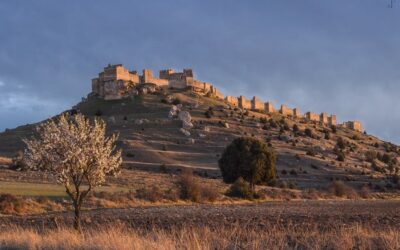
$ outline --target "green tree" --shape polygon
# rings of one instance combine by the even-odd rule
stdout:
[[[218,163],[225,183],[233,183],[240,177],[249,182],[252,190],[254,190],[254,185],[259,184],[264,184],[276,177],[276,153],[264,143],[257,139],[249,137],[242,137],[236,139],[229,145],[225,149]]]

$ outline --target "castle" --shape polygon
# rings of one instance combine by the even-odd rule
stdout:
[[[112,100],[121,99],[133,94],[137,86],[150,84],[156,86],[177,89],[190,89],[195,92],[200,93],[224,100],[231,105],[242,109],[249,110],[260,111],[268,113],[272,113],[276,112],[288,117],[301,118],[327,125],[337,125],[337,120],[336,115],[329,115],[325,112],[318,114],[312,112],[308,112],[302,115],[299,108],[290,108],[285,105],[281,105],[279,109],[275,109],[271,101],[263,102],[255,96],[250,100],[243,96],[236,97],[232,96],[224,96],[217,88],[210,83],[200,81],[195,79],[192,69],[183,69],[183,72],[176,72],[172,69],[168,69],[159,71],[159,77],[154,77],[152,71],[148,69],[144,69],[141,76],[135,71],[130,71],[121,64],[117,64],[113,65],[109,64],[96,78],[92,79],[92,94],[106,100]],[[357,121],[346,121],[341,126],[357,131],[362,132],[363,128],[361,122]]]
[[[136,85],[145,84],[152,84],[161,87],[165,87],[177,89],[185,89],[190,88],[197,92],[209,93],[218,98],[223,98],[222,93],[212,85],[206,82],[202,82],[194,79],[192,69],[184,69],[183,72],[175,72],[171,69],[161,70],[159,73],[159,77],[154,77],[152,71],[148,69],[144,69],[141,76],[135,71],[130,71],[121,64],[117,64],[113,65],[109,64],[98,76],[97,78],[92,79],[92,92],[96,95],[106,100],[112,100],[124,98],[130,94],[130,91],[134,90]]]

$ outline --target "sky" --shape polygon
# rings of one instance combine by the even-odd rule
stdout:
[[[250,98],[255,95],[266,101],[270,99],[278,108],[282,103],[306,111],[335,113],[339,121],[360,120],[368,133],[396,143],[400,143],[400,66],[400,1],[396,2],[393,8],[388,8],[389,0],[254,0],[250,1],[206,0],[162,0],[158,1],[108,0],[63,1],[45,0],[1,0],[0,5],[0,130],[40,121],[70,108],[90,92],[92,79],[109,63],[121,63],[131,70],[150,68],[155,72],[165,68],[193,68],[197,79],[213,83],[226,95],[244,95]]]

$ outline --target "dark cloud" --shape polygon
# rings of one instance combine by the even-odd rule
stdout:
[[[168,67],[176,68],[193,67],[199,79],[212,82],[221,88],[226,94],[251,96],[256,94],[264,99],[299,107],[304,111],[337,113],[339,120],[359,119],[364,123],[367,131],[393,141],[400,142],[400,114],[396,109],[400,104],[398,96],[400,73],[398,69],[400,54],[400,35],[397,31],[400,23],[400,5],[392,9],[387,8],[387,3],[381,0],[293,1],[288,0],[252,1],[87,1],[59,1],[43,0],[29,1],[16,0],[0,2],[0,123],[1,129],[39,120],[71,107],[90,91],[90,80],[108,63],[122,63],[133,69],[151,68],[155,70]]]

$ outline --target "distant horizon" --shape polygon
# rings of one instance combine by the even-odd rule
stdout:
[[[270,100],[276,105],[284,104],[290,107],[299,107],[303,114],[307,111],[318,113],[336,114],[339,121],[356,120],[361,121],[367,133],[396,144],[400,144],[400,113],[395,111],[400,105],[399,91],[400,72],[397,67],[400,59],[400,34],[395,31],[400,23],[400,4],[388,9],[386,1],[364,0],[325,2],[309,0],[299,2],[285,1],[255,1],[248,3],[221,1],[155,1],[151,3],[121,0],[118,5],[107,1],[61,2],[40,0],[33,2],[12,1],[0,3],[0,118],[0,131],[38,122],[71,108],[90,92],[90,81],[109,63],[121,63],[129,68],[174,69],[192,68],[197,78],[214,84],[226,95],[256,96],[265,101]]]

